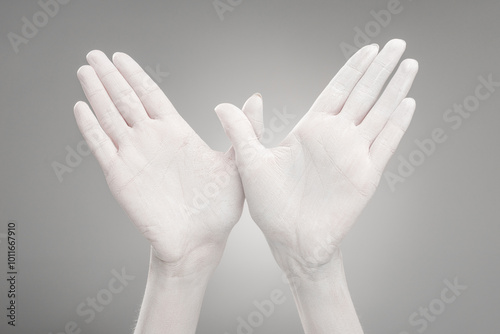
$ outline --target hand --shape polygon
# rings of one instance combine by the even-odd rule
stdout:
[[[82,66],[78,71],[78,77],[97,118],[85,102],[78,102],[74,109],[79,128],[100,165],[113,195],[145,237],[151,242],[153,257],[169,268],[168,275],[187,275],[199,271],[212,271],[219,262],[229,233],[241,215],[244,198],[240,179],[234,164],[234,149],[225,153],[213,151],[193,130],[177,112],[169,100],[160,89],[133,59],[122,53],[115,53],[112,62],[100,51],[92,51],[86,56],[90,65]],[[247,118],[255,124],[257,132],[262,125],[262,102],[260,96],[254,95],[247,102],[243,108]],[[200,195],[207,189],[212,196]]]
[[[363,47],[343,67],[319,96],[308,112],[278,147],[268,149],[261,145],[249,121],[240,110],[229,104],[221,104],[215,109],[223,126],[235,149],[237,166],[240,173],[251,215],[266,236],[274,256],[282,269],[293,275],[317,275],[325,265],[339,259],[339,245],[376,189],[385,165],[393,153],[410,122],[415,108],[415,100],[406,97],[418,69],[417,61],[409,59],[404,60],[384,92],[380,95],[385,83],[401,58],[407,44],[401,40],[391,40],[379,54],[377,45]]]

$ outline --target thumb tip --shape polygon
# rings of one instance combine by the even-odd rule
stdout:
[[[217,111],[217,113],[224,110],[228,110],[231,106],[231,104],[227,103],[220,103],[222,104],[218,104],[214,109],[216,113]]]
[[[219,117],[221,114],[225,114],[239,111],[239,108],[238,108],[232,104],[228,103],[221,103],[214,108],[214,110]]]

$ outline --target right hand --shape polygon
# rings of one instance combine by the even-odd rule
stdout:
[[[367,46],[358,51],[344,66],[320,95],[307,113],[279,146],[269,149],[262,146],[247,117],[237,108],[229,104],[221,104],[215,109],[222,124],[236,151],[236,161],[251,215],[263,232],[280,267],[295,274],[313,274],[339,256],[339,245],[376,189],[385,165],[393,153],[410,122],[415,108],[414,100],[406,97],[418,69],[417,61],[409,59],[403,61],[398,70],[380,97],[383,86],[402,56],[406,45],[403,40],[391,40],[379,54],[377,46]]]

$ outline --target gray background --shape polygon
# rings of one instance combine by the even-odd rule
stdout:
[[[375,20],[369,11],[387,9],[388,0],[364,1],[244,1],[220,19],[210,1],[73,1],[60,7],[59,11],[16,55],[7,38],[8,32],[21,33],[23,15],[29,19],[42,8],[34,1],[2,1],[0,5],[0,139],[1,171],[0,233],[5,233],[8,219],[18,221],[18,325],[14,330],[6,325],[5,311],[0,312],[0,333],[60,333],[68,321],[75,321],[85,333],[126,333],[132,330],[143,295],[148,265],[148,245],[110,195],[96,160],[85,155],[81,164],[58,180],[51,165],[55,161],[64,163],[67,144],[74,149],[81,139],[71,110],[76,101],[84,98],[75,74],[90,49],[101,49],[110,56],[116,51],[126,51],[142,65],[170,72],[159,83],[185,119],[215,149],[223,150],[230,146],[212,108],[221,101],[241,105],[248,96],[257,91],[263,94],[267,121],[275,108],[296,114],[298,120],[345,61],[340,43],[354,44],[355,29]],[[446,279],[466,285],[468,289],[426,328],[425,333],[500,333],[499,198],[498,156],[500,92],[493,93],[456,131],[442,119],[446,110],[475,92],[479,75],[500,81],[500,3],[496,1],[459,1],[401,0],[402,10],[369,41],[383,44],[393,38],[403,38],[409,43],[405,57],[417,58],[421,69],[410,95],[418,101],[414,120],[387,170],[397,172],[399,155],[407,158],[416,148],[414,140],[428,138],[434,128],[442,128],[449,138],[393,192],[385,180],[342,246],[349,285],[360,319],[367,333],[419,333],[408,321],[410,315],[440,297]],[[263,238],[246,211],[232,233],[222,262],[209,285],[197,333],[237,333],[237,317],[245,318],[256,309],[252,302],[267,299],[275,288],[285,292],[287,300],[253,333],[303,333],[292,298]],[[88,325],[76,312],[77,305],[106,287],[112,276],[111,270],[124,268],[136,278]],[[6,306],[6,242],[0,237],[1,310]],[[295,125],[292,121],[272,142],[279,140]]]

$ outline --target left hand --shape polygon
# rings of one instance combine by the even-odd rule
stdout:
[[[219,262],[229,233],[241,215],[244,197],[240,178],[234,165],[234,150],[230,149],[225,153],[212,150],[183,119],[162,91],[133,59],[124,53],[115,53],[111,62],[102,51],[92,51],[86,56],[90,65],[82,66],[78,71],[78,77],[96,116],[92,112],[86,103],[78,102],[74,109],[78,126],[101,167],[111,192],[139,230],[150,241],[155,258],[170,268],[172,275],[184,275],[203,270],[212,271]],[[253,95],[242,108],[249,119],[253,120],[257,133],[262,125],[262,103],[259,95]]]

